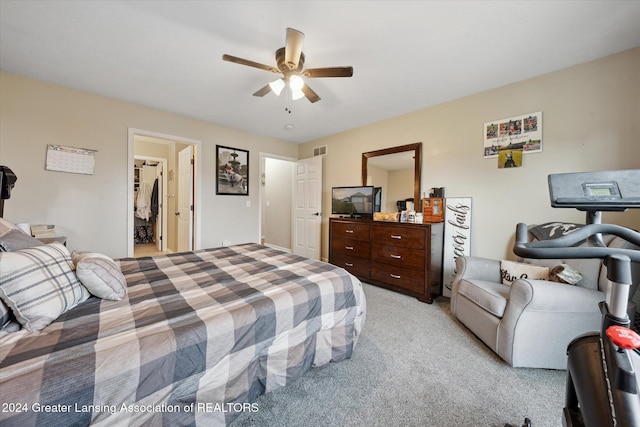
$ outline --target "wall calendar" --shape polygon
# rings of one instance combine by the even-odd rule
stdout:
[[[65,146],[48,144],[47,147],[47,152],[45,166],[46,170],[90,175],[94,175],[95,159],[96,150],[77,148]]]

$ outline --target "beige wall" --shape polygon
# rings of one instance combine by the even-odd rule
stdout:
[[[421,188],[423,193],[432,187],[446,187],[446,197],[473,197],[471,254],[499,259],[513,256],[511,249],[513,233],[518,222],[539,223],[556,220],[584,222],[584,215],[572,209],[551,209],[549,201],[546,180],[549,173],[640,168],[640,47],[616,55],[475,95],[303,144],[300,148],[300,158],[312,157],[313,147],[327,144],[328,152],[324,160],[324,186],[323,203],[329,207],[331,186],[360,185],[360,161],[362,152],[418,142],[423,143]],[[496,159],[483,159],[483,124],[493,120],[538,111],[543,111],[543,152],[525,155],[523,167],[516,169],[498,169]],[[636,210],[623,213],[605,214],[603,220],[640,229],[640,213]],[[324,209],[323,236],[323,257],[328,257],[328,209]]]
[[[513,231],[517,222],[538,223],[554,220],[583,221],[583,215],[573,210],[549,208],[546,178],[549,173],[640,167],[640,47],[623,53],[370,125],[297,146],[290,143],[26,78],[4,72],[0,73],[0,164],[10,166],[18,176],[16,187],[5,206],[5,217],[15,222],[53,223],[66,235],[70,249],[94,250],[118,257],[127,255],[127,139],[129,127],[201,141],[201,247],[218,246],[225,240],[235,243],[259,240],[259,152],[286,157],[311,157],[313,147],[326,144],[330,147],[324,161],[324,204],[329,207],[331,186],[361,185],[360,159],[363,152],[422,141],[423,145],[422,189],[445,186],[447,196],[473,196],[472,254],[496,258],[510,256]],[[525,155],[524,167],[517,169],[497,169],[496,160],[482,158],[482,127],[484,122],[536,111],[543,111],[543,153]],[[216,143],[250,150],[250,196],[215,196],[214,157]],[[98,150],[94,176],[44,171],[46,144],[59,144]],[[604,221],[640,228],[640,213],[635,212],[605,214]],[[328,210],[324,209],[322,257],[327,257]]]
[[[70,249],[98,251],[114,257],[127,256],[128,158],[128,129],[133,128],[201,141],[198,154],[201,158],[200,204],[201,214],[200,247],[219,246],[224,239],[234,243],[259,241],[259,153],[264,152],[287,157],[297,157],[298,145],[164,112],[2,72],[0,78],[0,164],[9,166],[19,177],[11,197],[5,204],[5,217],[13,222],[52,223],[67,236]],[[250,150],[250,193],[248,197],[215,195],[215,147],[216,143]],[[85,175],[44,171],[46,144],[57,144],[97,150],[94,175]],[[252,207],[245,207],[248,199]]]

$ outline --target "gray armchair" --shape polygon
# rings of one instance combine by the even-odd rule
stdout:
[[[525,260],[530,263],[550,267],[562,263],[566,263],[580,272],[583,277],[575,286],[543,280],[517,279],[509,286],[501,284],[500,261],[476,257],[462,256],[456,259],[457,274],[452,286],[450,305],[453,315],[499,356],[513,367],[523,367],[557,369],[566,369],[566,349],[571,340],[583,333],[600,330],[601,317],[598,303],[604,300],[607,285],[606,272],[600,260],[587,259],[575,260]],[[627,247],[619,238],[608,239],[607,246]],[[634,265],[634,285],[629,297],[633,295],[638,284],[638,265]]]

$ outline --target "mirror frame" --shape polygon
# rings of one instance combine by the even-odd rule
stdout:
[[[421,172],[421,162],[422,142],[416,143],[367,152],[362,154],[362,186],[367,185],[367,162],[370,157],[380,156],[410,151],[414,151],[414,206],[419,207],[421,199],[420,196]]]

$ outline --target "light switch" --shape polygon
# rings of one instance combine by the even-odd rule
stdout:
[[[246,202],[246,207],[249,208],[251,207],[251,202],[252,201],[248,200]]]

